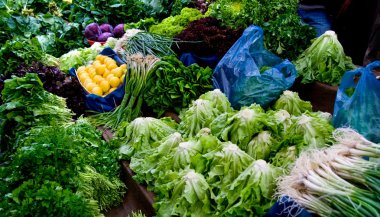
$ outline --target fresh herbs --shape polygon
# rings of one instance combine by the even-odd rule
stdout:
[[[175,56],[168,56],[162,58],[159,66],[154,69],[152,73],[152,77],[148,82],[146,91],[144,94],[144,101],[160,116],[166,111],[171,110],[178,113],[185,107],[186,107],[194,100],[204,93],[212,89],[212,70],[209,68],[203,68],[195,64],[185,67],[182,62],[178,60]]]

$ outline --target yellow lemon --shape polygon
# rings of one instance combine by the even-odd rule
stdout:
[[[95,67],[96,67],[100,65],[102,65],[102,63],[100,61],[96,60],[91,64]]]
[[[102,77],[102,78],[98,80],[99,81],[95,83],[99,85],[100,85],[101,82],[106,80]]]
[[[103,75],[105,71],[106,67],[103,65],[98,65],[96,68],[96,73],[99,75]]]
[[[116,64],[116,61],[109,57],[105,57],[107,58],[104,58],[104,64],[108,64],[106,65],[111,64],[113,63]]]
[[[90,82],[91,83],[87,83],[85,87],[85,88],[88,92],[92,92],[92,89],[96,86],[98,86],[94,83]]]
[[[117,68],[117,67],[116,63],[110,63],[112,64],[107,64],[107,68],[110,70],[112,70],[116,68]]]
[[[95,75],[93,78],[94,83],[98,84],[100,81],[104,80],[102,76],[98,75]]]
[[[101,62],[104,62],[104,58],[107,56],[101,55],[97,55],[95,59]]]
[[[112,77],[109,82],[109,83],[111,86],[116,88],[117,87],[120,85],[120,79],[116,77]]]
[[[88,78],[84,80],[83,85],[85,88],[87,84],[92,83],[93,83],[92,79],[90,78]]]
[[[126,70],[127,69],[127,65],[125,64],[124,64],[120,65],[120,67],[121,69]]]
[[[102,91],[106,93],[110,89],[110,85],[108,81],[104,80],[105,81],[101,81],[99,85],[101,87]]]
[[[84,82],[88,77],[89,79],[89,74],[86,72],[85,72],[81,73],[81,75],[79,76],[79,80],[82,82]]]
[[[111,72],[106,78],[107,81],[111,81],[109,80],[113,77],[115,77]]]
[[[89,77],[92,78],[96,75],[96,71],[94,69],[90,69],[88,72]]]
[[[122,70],[119,66],[118,68],[116,68],[111,71],[112,73],[115,77],[119,77],[120,78],[121,77],[123,73],[122,74]]]
[[[99,86],[96,86],[92,88],[92,93],[96,95],[101,96],[103,95],[103,91],[102,90]]]
[[[83,71],[87,70],[86,69],[86,67],[84,66],[80,66],[79,68],[78,66],[77,73]]]

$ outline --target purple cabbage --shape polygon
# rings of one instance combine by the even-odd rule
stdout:
[[[114,29],[113,31],[114,37],[119,38],[121,38],[124,34],[125,33],[124,28],[124,24],[118,24]]]
[[[96,23],[92,23],[88,25],[87,25],[85,29],[85,37],[90,40],[96,41],[98,40],[98,36],[102,33],[101,32],[99,25]]]
[[[113,36],[113,34],[108,32],[104,32],[106,33],[102,33],[98,38],[98,41],[101,42],[106,42],[108,38]]]
[[[102,33],[108,32],[109,33],[113,33],[113,27],[109,24],[102,24],[101,26],[100,24],[100,29]]]

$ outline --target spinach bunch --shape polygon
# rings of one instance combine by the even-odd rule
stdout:
[[[213,89],[212,82],[212,71],[209,67],[203,68],[195,64],[193,64],[187,67],[174,56],[162,57],[163,64],[162,64],[154,70],[152,77],[147,84],[148,88],[144,95],[144,99],[148,106],[149,106],[160,116],[166,111],[171,110],[178,113],[180,112],[182,108],[188,107],[191,102],[196,99],[202,94]]]

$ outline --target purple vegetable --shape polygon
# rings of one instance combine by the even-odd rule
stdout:
[[[102,33],[109,32],[109,33],[113,33],[113,27],[109,24],[102,24],[101,26],[100,24],[100,29]]]
[[[98,41],[101,42],[106,42],[108,38],[113,36],[113,34],[108,32],[104,32],[106,33],[102,33],[98,38]]]
[[[124,24],[118,24],[114,29],[113,31],[114,37],[119,38],[123,36],[125,32],[124,29]]]
[[[92,23],[88,25],[87,25],[85,29],[85,37],[90,40],[97,41],[98,37],[101,33],[101,31],[99,25],[96,23]]]

